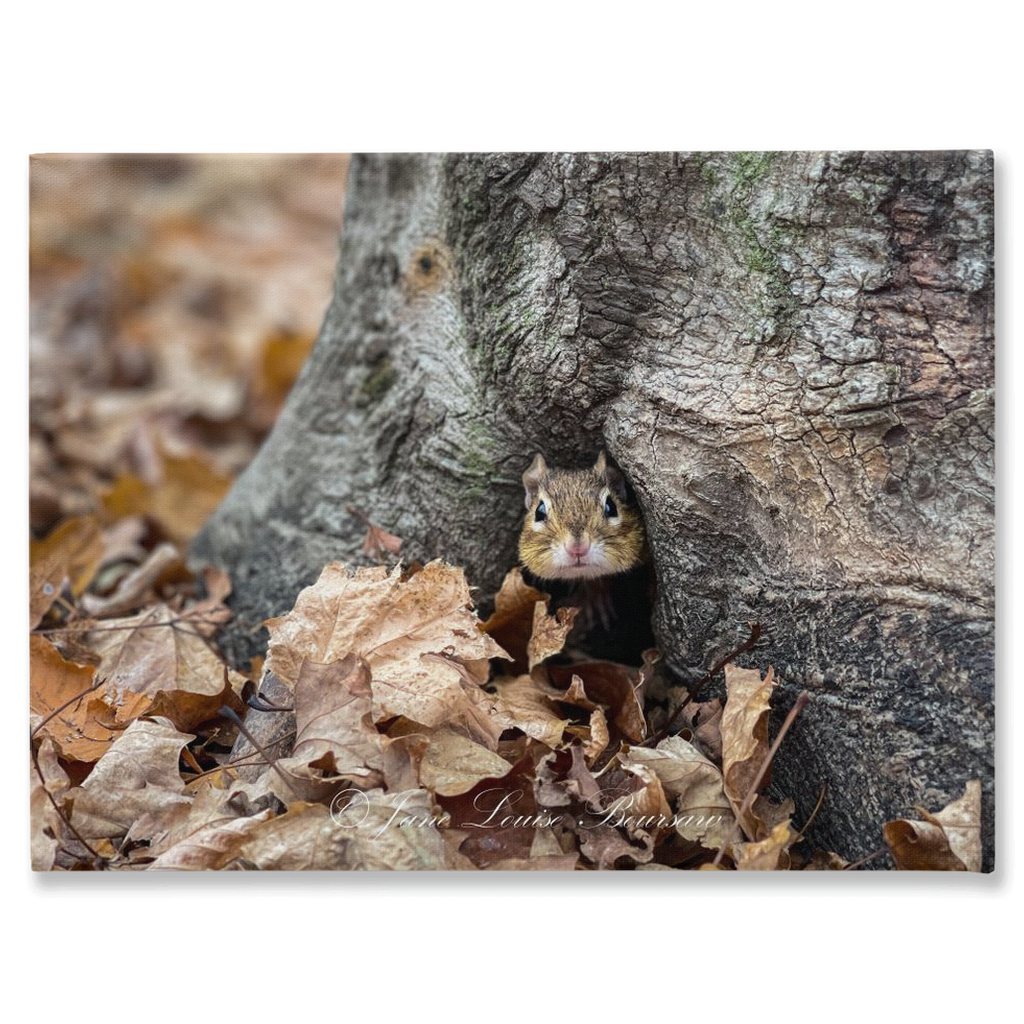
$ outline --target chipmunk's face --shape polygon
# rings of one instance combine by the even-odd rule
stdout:
[[[579,471],[549,470],[541,455],[537,455],[523,477],[527,512],[520,536],[519,551],[522,562],[533,574],[543,579],[599,577],[626,571],[640,563],[644,542],[644,530],[639,514],[628,504],[625,485],[621,473],[607,465],[603,451],[591,469]]]

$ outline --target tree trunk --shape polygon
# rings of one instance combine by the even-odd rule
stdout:
[[[329,559],[357,561],[365,529],[347,505],[404,539],[403,557],[448,558],[487,596],[513,564],[522,512],[521,474],[537,450],[553,465],[585,466],[604,445],[632,481],[644,512],[659,581],[654,630],[666,661],[686,681],[745,639],[747,621],[761,622],[770,640],[742,663],[776,666],[780,713],[807,687],[815,698],[787,738],[775,768],[774,785],[808,816],[824,783],[828,793],[811,835],[851,859],[881,846],[881,823],[920,804],[937,811],[976,776],[985,782],[986,868],[992,864],[994,594],[992,160],[988,152],[881,153],[526,155],[361,157],[353,161],[337,282],[318,343],[268,441],[195,544],[194,556],[226,566],[235,582],[234,657],[258,649],[260,620],[286,610]]]

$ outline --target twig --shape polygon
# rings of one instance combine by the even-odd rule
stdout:
[[[372,529],[374,525],[369,519],[366,514],[356,507],[352,505],[346,505],[345,507],[347,512],[355,517],[368,529]]]
[[[823,803],[826,793],[827,787],[827,783],[822,785],[818,800],[808,819],[800,830],[794,842],[799,842],[803,837],[817,815]]]
[[[271,757],[246,727],[240,717],[229,707],[222,705],[217,713],[234,722],[245,737],[259,754],[265,759],[297,798],[301,799],[302,795],[297,791],[285,773],[280,768],[275,759]]]
[[[847,871],[854,870],[860,867],[885,853],[889,852],[887,847],[881,847],[872,853],[857,861],[847,865],[842,870]]]
[[[176,617],[165,621],[139,623],[119,625],[105,625],[82,623],[72,626],[45,628],[32,630],[32,634],[45,636],[56,633],[65,633],[82,634],[94,632],[134,630],[149,628],[165,627],[180,628],[182,623],[201,623],[207,625],[221,625],[216,621],[208,622],[205,617],[206,613],[192,614],[188,612],[183,612]],[[202,637],[202,633],[189,634]]]

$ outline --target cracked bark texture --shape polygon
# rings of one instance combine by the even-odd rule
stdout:
[[[632,480],[645,515],[658,577],[655,630],[666,661],[685,681],[744,639],[748,620],[762,622],[770,639],[742,662],[777,667],[777,722],[802,687],[815,697],[782,747],[772,784],[808,815],[823,783],[829,790],[811,837],[852,860],[881,846],[881,823],[920,804],[937,811],[974,776],[984,779],[986,869],[993,859],[994,500],[993,175],[990,152],[367,156],[354,159],[334,295],[316,347],[272,435],[194,545],[194,560],[220,563],[233,574],[237,619],[227,646],[239,658],[261,648],[260,620],[285,611],[329,559],[357,561],[364,528],[344,508],[355,504],[376,523],[404,538],[406,557],[446,557],[488,596],[514,561],[523,469],[538,449],[555,465],[586,465],[603,444]]]

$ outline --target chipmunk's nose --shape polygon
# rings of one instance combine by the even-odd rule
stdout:
[[[575,537],[566,542],[566,551],[569,557],[575,559],[582,558],[587,555],[591,547],[590,541],[582,538]]]

